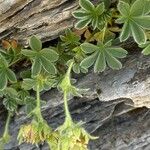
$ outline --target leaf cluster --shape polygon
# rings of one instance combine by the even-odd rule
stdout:
[[[129,52],[120,46],[120,43],[132,38],[143,51],[141,52],[145,55],[150,55],[150,0],[120,0],[116,5],[112,5],[110,0],[103,0],[96,4],[93,3],[89,0],[79,0],[79,4],[80,8],[76,10],[72,13],[77,20],[75,27],[77,29],[67,29],[63,35],[61,35],[56,45],[50,46],[45,48],[42,44],[42,42],[38,36],[34,35],[29,38],[29,48],[22,48],[15,40],[8,41],[3,39],[2,43],[3,49],[0,49],[0,96],[6,109],[12,114],[16,113],[19,105],[25,105],[25,109],[27,114],[27,117],[32,116],[33,120],[30,124],[22,126],[19,133],[18,139],[22,142],[32,143],[37,145],[44,142],[47,142],[51,148],[60,150],[79,149],[86,150],[88,142],[92,138],[79,123],[74,123],[70,114],[67,101],[69,95],[76,96],[82,96],[82,89],[79,89],[74,86],[71,81],[71,72],[78,73],[87,73],[92,66],[96,74],[104,71],[108,68],[115,70],[121,69],[123,65],[121,59],[124,59]],[[41,110],[41,106],[44,103],[40,97],[41,92],[49,90],[56,87],[62,91],[64,95],[65,120],[63,125],[58,128],[56,132],[52,132],[52,130],[45,121],[42,116]],[[9,140],[3,136],[0,141],[0,145],[5,139],[5,144]],[[18,73],[16,65],[24,67]],[[8,134],[8,128],[3,132]]]

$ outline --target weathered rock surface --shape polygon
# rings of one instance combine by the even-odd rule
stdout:
[[[70,107],[71,113],[75,121],[81,120],[85,122],[85,126],[88,131],[97,136],[99,136],[99,139],[91,142],[89,146],[90,150],[150,150],[150,110],[145,107],[150,107],[150,57],[143,56],[140,52],[135,52],[137,53],[128,56],[123,62],[124,65],[122,69],[118,71],[107,70],[103,73],[95,74],[91,70],[89,73],[78,78],[77,86],[80,88],[89,88],[88,92],[84,94],[82,98],[77,97],[70,100]],[[9,0],[0,0],[0,39],[14,38],[19,40],[22,44],[26,45],[28,37],[34,34],[38,35],[42,40],[44,42],[54,39],[65,29],[72,26],[74,20],[71,16],[71,12],[78,7],[76,0]],[[47,100],[47,104],[42,108],[44,117],[53,128],[57,128],[64,120],[64,115],[62,101],[62,94],[55,89],[41,95],[43,99]],[[5,150],[36,150],[40,149],[44,150],[48,150],[47,144],[41,147],[43,148],[37,148],[34,146],[23,144],[19,146],[16,139],[18,130],[21,124],[23,124],[30,121],[25,116],[23,108],[21,108],[18,115],[13,118],[10,127],[12,138],[11,142],[5,146]],[[6,117],[6,113],[1,104],[0,107],[0,134],[2,134],[3,129]],[[122,46],[135,51],[136,51],[137,47],[134,48],[133,42],[130,43],[126,43]]]
[[[95,74],[91,71],[86,75],[84,75],[78,79],[77,86],[80,87],[89,88],[88,92],[84,94],[82,98],[76,97],[70,100],[70,107],[71,113],[75,121],[81,120],[85,122],[86,129],[94,135],[99,136],[99,139],[91,142],[89,146],[90,150],[150,150],[150,112],[148,108],[142,106],[148,103],[149,107],[150,99],[150,73],[149,75],[150,67],[150,58],[141,55],[138,51],[136,54],[130,56],[124,60],[124,66],[121,70],[117,71],[113,71],[108,69],[106,72],[99,74]],[[57,128],[61,123],[62,125],[64,119],[64,115],[62,101],[62,94],[55,89],[50,91],[43,94],[42,98],[47,100],[47,104],[42,108],[44,117],[53,128]],[[11,124],[12,141],[6,146],[6,150],[27,150],[39,149],[34,146],[23,144],[19,146],[16,139],[17,133],[20,125],[29,121],[25,116],[23,109],[21,109],[19,115],[15,117]],[[137,109],[133,102],[135,97],[139,95],[141,98],[141,104]],[[45,150],[49,150],[46,144],[40,149]],[[145,103],[145,96],[149,97]]]
[[[79,3],[75,0],[24,0],[1,0],[0,3],[0,40],[2,39],[6,39],[13,38],[19,40],[23,45],[27,44],[27,38],[32,35],[35,34],[39,36],[42,40],[43,42],[48,41],[57,37],[59,33],[63,31],[68,28],[73,26],[73,21],[74,19],[72,17],[71,12],[77,8],[78,4]]]

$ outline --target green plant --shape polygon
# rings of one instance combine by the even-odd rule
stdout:
[[[84,68],[88,69],[90,67],[94,64],[94,72],[101,72],[105,70],[106,68],[106,62],[108,66],[113,69],[117,69],[117,70],[122,68],[122,64],[121,63],[117,58],[122,58],[126,57],[127,53],[127,51],[122,48],[118,47],[115,47],[111,46],[111,41],[106,42],[108,43],[102,44],[104,43],[99,43],[96,45],[91,44],[89,43],[85,43],[81,44],[81,47],[83,51],[87,54],[91,54],[84,59],[83,60],[80,65]]]
[[[96,73],[103,72],[107,67],[118,70],[122,68],[123,65],[121,60],[127,56],[129,50],[126,50],[120,46],[120,42],[124,42],[131,36],[142,50],[143,55],[150,55],[150,0],[119,0],[119,2],[112,5],[110,0],[103,0],[99,3],[94,4],[88,0],[79,0],[79,6],[82,7],[72,13],[77,20],[76,26],[77,30],[66,29],[64,36],[62,34],[56,45],[45,48],[42,45],[42,41],[35,35],[29,38],[29,43],[30,49],[24,49],[14,40],[9,41],[3,40],[2,43],[3,49],[0,49],[0,96],[3,102],[4,107],[8,110],[8,115],[2,137],[0,140],[0,149],[4,149],[5,144],[9,142],[11,138],[9,134],[9,124],[12,116],[13,116],[17,113],[19,106],[25,106],[26,115],[31,118],[31,122],[21,126],[18,136],[19,144],[24,142],[37,145],[47,142],[51,150],[87,150],[89,139],[96,139],[96,138],[87,133],[83,127],[84,123],[80,122],[75,123],[70,113],[68,103],[68,96],[74,96],[81,97],[84,90],[76,88],[72,83],[71,75],[71,71],[78,74],[81,73],[87,73],[89,69],[93,67]],[[45,120],[42,115],[41,108],[46,102],[42,100],[40,95],[44,91],[50,90],[52,88],[60,88],[63,93],[65,116],[65,120],[63,124],[56,129],[52,129]],[[30,94],[31,90],[36,96]],[[19,66],[23,66],[21,71]]]
[[[79,4],[81,7],[81,9],[79,10],[74,11],[73,16],[78,19],[80,20],[75,24],[75,26],[76,28],[81,29],[85,28],[87,25],[91,24],[94,29],[101,27],[101,23],[102,15],[105,10],[105,8],[104,3],[101,3],[95,7],[89,0],[79,0]]]
[[[120,36],[120,40],[123,41],[124,41],[128,39],[130,35],[132,35],[135,41],[139,44],[145,44],[147,39],[145,32],[145,29],[149,30],[150,28],[150,18],[149,13],[150,9],[145,9],[147,0],[142,0],[144,1],[138,0],[137,0],[131,5],[128,4],[128,3],[121,1],[120,1],[118,5],[118,9],[121,14],[121,17],[116,21],[119,23],[124,23],[122,31]]]
[[[140,45],[141,48],[144,48],[142,52],[144,55],[150,55],[150,41],[147,41],[149,42],[145,42],[147,43],[145,44]]]
[[[58,58],[58,54],[54,51],[50,49],[45,49],[41,50],[42,46],[41,42],[36,36],[32,36],[34,37],[31,37],[29,42],[31,47],[33,51],[29,50],[23,50],[22,53],[27,56],[32,60],[32,71],[31,76],[30,78],[26,78],[24,79],[22,84],[22,88],[26,90],[30,90],[32,89],[37,92],[36,93],[36,103],[35,107],[28,115],[29,117],[33,116],[33,119],[31,123],[26,125],[23,125],[20,129],[18,136],[19,143],[25,142],[38,145],[39,144],[46,142],[47,140],[51,141],[52,146],[56,144],[57,134],[53,132],[52,128],[48,126],[47,122],[43,119],[41,111],[41,104],[40,93],[41,91],[50,89],[54,85],[55,81],[54,77],[50,74],[54,74],[56,73],[54,65],[50,62],[55,62]],[[42,64],[44,59],[45,59],[46,63]],[[45,68],[47,68],[50,67],[48,70]],[[37,66],[34,64],[38,64]],[[38,69],[36,68],[39,67]]]
[[[42,69],[43,69],[47,72],[52,74],[56,74],[57,71],[55,66],[54,63],[55,62],[58,60],[58,55],[54,50],[47,48],[42,49],[42,44],[40,40],[36,36],[32,36],[30,39],[29,44],[32,50],[25,50],[27,49],[22,50],[22,54],[30,58],[33,63],[32,62],[32,67],[31,72],[32,70],[32,75],[35,76],[39,74]]]
[[[70,79],[71,74],[71,70],[73,66],[74,61],[72,61],[69,63],[69,67],[66,74],[65,75],[62,81],[59,86],[62,91],[63,91],[64,97],[64,104],[65,116],[65,120],[64,124],[57,129],[60,134],[59,136],[57,148],[59,150],[67,150],[71,149],[74,150],[78,149],[83,150],[87,150],[87,146],[90,139],[97,139],[97,137],[94,137],[88,134],[81,126],[84,123],[78,122],[80,123],[74,123],[70,114],[68,106],[67,98],[69,94],[76,96],[83,96],[79,93],[81,90],[72,85]]]

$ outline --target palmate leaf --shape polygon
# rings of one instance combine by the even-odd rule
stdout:
[[[122,64],[121,63],[118,59],[118,58],[122,58],[126,57],[127,53],[127,51],[122,48],[118,47],[115,47],[111,46],[111,41],[108,41],[108,42],[104,44],[100,43],[99,42],[97,46],[89,43],[85,43],[81,44],[81,47],[86,54],[88,54],[88,56],[82,61],[80,65],[84,68],[88,69],[90,67],[93,65],[94,65],[94,72],[100,72],[104,71],[107,65],[111,68],[117,70],[122,68]]]
[[[137,0],[131,5],[123,1],[119,1],[118,7],[119,13],[120,11],[121,17],[116,21],[119,23],[124,23],[121,34],[120,35],[120,40],[121,42],[126,40],[128,39],[130,35],[132,35],[134,39],[137,43],[141,45],[142,44],[146,43],[147,38],[145,33],[145,29],[149,30],[150,28],[150,15],[147,13],[150,11],[150,7],[149,6],[149,10],[146,5],[150,5],[150,1],[144,0]]]
[[[95,6],[88,0],[80,0],[79,3],[79,4],[81,8],[82,9],[77,10],[73,12],[73,16],[78,19],[78,21],[75,25],[75,28],[79,29],[83,29],[84,28],[90,24],[94,29],[99,28],[100,24],[102,24],[102,23],[104,20],[102,16],[103,12],[104,14],[105,8],[104,2],[100,3],[99,5]]]
[[[53,50],[49,48],[46,48],[42,49],[41,41],[35,36],[34,36],[30,38],[30,42],[29,43],[32,50],[23,49],[22,52],[22,54],[30,58],[32,62],[32,69],[31,67],[32,76],[36,76],[40,73],[42,68],[44,68],[44,70],[50,74],[56,74],[56,68],[54,64],[54,62],[56,62],[57,61],[59,56],[58,56],[57,52],[56,52]]]

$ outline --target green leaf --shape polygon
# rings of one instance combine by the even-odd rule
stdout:
[[[99,16],[95,17],[92,21],[92,26],[94,31],[98,26],[98,20],[99,22],[98,17]]]
[[[29,44],[32,50],[39,51],[42,49],[42,43],[40,39],[36,36],[32,36],[29,41]]]
[[[49,73],[52,74],[56,74],[57,71],[53,63],[52,63],[43,57],[40,58],[43,68]]]
[[[7,79],[6,75],[3,71],[1,72],[0,70],[0,90],[4,90],[6,88],[7,84]]]
[[[3,67],[1,68],[6,67],[7,68],[8,67],[8,63],[6,59],[4,58],[5,57],[0,54],[0,67]]]
[[[104,26],[104,23],[110,19],[111,15],[110,13],[106,12],[105,11],[105,7],[104,2],[100,3],[99,5],[95,6],[88,0],[81,0],[79,1],[81,8],[80,10],[76,10],[73,14],[74,17],[78,19],[78,21],[75,25],[75,28],[80,29],[82,29],[86,27],[90,24],[94,29],[98,28],[99,29]]]
[[[23,49],[21,52],[22,54],[28,57],[33,58],[36,56],[37,52],[30,50]]]
[[[35,85],[35,80],[28,78],[27,78],[23,80],[22,84],[22,88],[26,90],[31,90]]]
[[[88,43],[84,43],[80,45],[82,50],[87,54],[92,53],[95,51],[98,51],[99,50],[98,46],[93,45],[93,44]]]
[[[107,50],[113,57],[120,58],[125,58],[128,52],[122,48],[117,48],[113,47],[111,48],[107,48]]]
[[[118,9],[122,16],[123,15],[124,16],[125,14],[125,16],[129,14],[130,12],[130,5],[129,4],[122,1],[119,1],[118,8]]]
[[[41,62],[39,58],[37,56],[33,62],[31,70],[33,76],[37,76],[38,74],[39,72],[40,74],[41,68]]]
[[[125,22],[126,21],[125,17],[122,16],[116,20],[115,21],[116,23],[121,24]]]
[[[112,47],[112,40],[109,41],[105,43],[98,42],[96,47],[95,45],[88,43],[83,43],[82,48],[85,52],[86,54],[86,49],[89,55],[90,53],[90,55],[86,57],[81,61],[80,66],[87,69],[93,65],[94,63],[94,72],[101,72],[105,70],[106,66],[106,61],[108,65],[108,66],[113,69],[120,69],[122,66],[121,62],[116,58],[122,58],[126,57],[127,53],[127,51],[120,47]],[[95,50],[91,51],[91,47],[94,47]]]
[[[91,19],[87,19],[85,20],[81,20],[76,23],[75,26],[76,29],[82,29],[88,26],[88,25],[91,21]]]
[[[143,28],[146,29],[150,29],[150,16],[138,16],[140,17],[135,17],[133,18],[135,22]]]
[[[85,58],[80,64],[80,66],[84,68],[88,68],[92,66],[96,60],[98,52],[96,52],[91,55]]]
[[[122,65],[120,61],[119,61],[114,57],[107,52],[105,52],[105,55],[107,63],[110,68],[118,70],[122,68]]]
[[[129,22],[125,22],[125,24],[123,26],[120,36],[120,40],[121,42],[127,40],[129,37],[131,33],[130,26]]]
[[[145,1],[146,0],[136,0],[131,7],[131,15],[134,16],[138,16],[144,13]]]
[[[78,74],[80,73],[80,68],[79,64],[74,64],[73,67],[73,71]]]
[[[148,0],[143,0],[145,1],[144,12],[143,10],[144,14],[149,14],[150,12],[150,1]]]
[[[4,91],[5,95],[6,95],[12,98],[16,98],[18,94],[16,90],[15,89],[10,87],[6,87]]]
[[[8,69],[7,68],[6,75],[10,82],[17,82],[16,75],[15,74],[12,70]]]
[[[83,10],[77,10],[72,13],[72,14],[75,18],[84,20],[89,19],[90,16],[88,12],[86,12]]]
[[[106,10],[107,8],[108,10],[111,4],[111,0],[101,0],[104,2]]]
[[[144,55],[150,55],[150,43],[142,52]]]
[[[103,72],[105,70],[106,66],[105,56],[103,51],[99,54],[94,67],[94,72]]]
[[[132,23],[130,23],[132,31],[132,36],[133,34],[134,39],[138,44],[142,44],[146,43],[146,36],[144,30],[139,27],[141,26],[139,26],[134,22],[132,20]]]
[[[82,8],[88,12],[88,11],[92,12],[94,9],[94,5],[88,0],[79,0],[79,4]]]
[[[98,15],[101,15],[105,10],[105,6],[103,2],[101,3],[100,4],[96,6],[95,10]]]
[[[53,50],[48,48],[44,48],[44,50],[43,48],[41,52],[40,52],[42,56],[46,58],[48,61],[53,62],[57,61],[59,56],[58,53]]]
[[[8,111],[14,111],[18,108],[17,107],[16,99],[9,97],[5,98],[4,97],[3,104]]]

